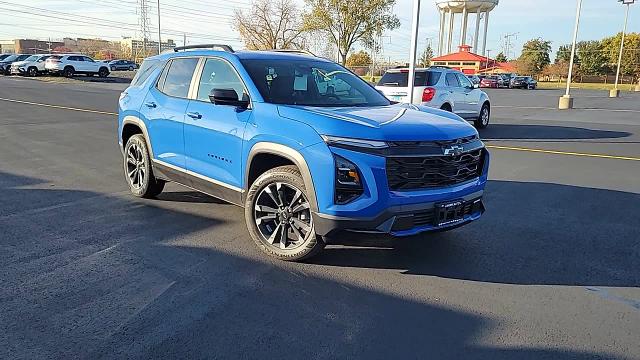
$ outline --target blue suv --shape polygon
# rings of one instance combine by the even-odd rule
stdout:
[[[487,179],[489,155],[474,128],[457,115],[436,109],[390,101],[368,83],[336,63],[300,52],[266,51],[236,51],[225,45],[186,46],[145,60],[131,84],[120,96],[118,136],[124,160],[124,174],[132,193],[139,197],[154,197],[161,193],[167,180],[175,182],[243,207],[249,235],[264,252],[283,260],[300,260],[318,253],[333,234],[342,231],[387,233],[396,236],[405,236],[427,231],[448,230],[479,218],[484,211],[482,196]]]

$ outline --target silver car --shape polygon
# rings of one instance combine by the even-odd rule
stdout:
[[[412,103],[441,109],[452,112],[469,121],[473,122],[476,128],[485,128],[489,125],[490,111],[490,100],[487,94],[479,89],[477,85],[473,85],[466,75],[459,71],[448,68],[438,67],[416,69],[413,99]],[[376,86],[389,100],[400,102],[408,102],[408,76],[409,70],[405,68],[388,69]]]

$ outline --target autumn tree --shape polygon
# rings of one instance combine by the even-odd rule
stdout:
[[[621,74],[626,75],[635,75],[640,76],[640,50],[640,33],[628,33],[625,37],[623,54],[621,64]],[[622,34],[618,33],[617,35],[603,39],[602,42],[602,48],[604,54],[614,70],[617,65]]]
[[[257,50],[300,48],[300,43],[302,31],[302,23],[299,11],[293,0],[258,0],[253,3],[251,8],[247,11],[236,10],[234,13],[234,20],[235,26],[247,48]]]
[[[523,46],[522,52],[517,61],[518,72],[529,75],[535,75],[540,74],[545,67],[550,64],[551,41],[546,41],[541,38],[538,38],[527,41]]]
[[[375,49],[376,45],[375,38],[381,35],[383,31],[396,29],[401,25],[397,16],[392,13],[392,8],[396,0],[305,0],[310,10],[304,17],[304,29],[310,31],[317,31],[325,33],[329,39],[337,47],[341,63],[345,64],[351,50],[356,43],[361,43],[365,48]]]
[[[508,60],[504,53],[502,52],[501,52],[496,55],[495,61],[501,63],[507,62]]]
[[[372,64],[372,59],[370,55],[366,52],[362,50],[358,52],[352,53],[348,58],[346,62],[347,67],[348,66],[364,66]]]

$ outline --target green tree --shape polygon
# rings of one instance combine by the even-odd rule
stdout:
[[[561,45],[556,53],[555,61],[553,62],[557,63],[562,62],[566,62],[568,63],[570,61],[572,44],[566,44],[565,45]],[[577,56],[575,56],[573,61],[577,62]]]
[[[523,74],[537,75],[541,73],[546,66],[550,64],[551,41],[546,41],[541,38],[537,38],[527,41],[523,46],[522,52],[518,60],[518,67]]]
[[[501,52],[497,54],[495,60],[497,62],[504,63],[502,62],[507,62],[508,60],[504,53],[502,52]]]
[[[606,70],[605,68],[608,60],[606,55],[603,51],[602,44],[600,41],[593,40],[589,41],[581,41],[576,44],[577,50],[577,62],[580,66],[581,73],[585,75],[600,75]]]
[[[422,67],[426,67],[430,66],[431,59],[432,59],[434,55],[433,52],[431,45],[428,45],[425,49],[420,56],[418,60],[418,65]]]
[[[358,52],[352,53],[348,58],[346,62],[347,67],[348,66],[364,66],[372,64],[372,59],[370,55],[366,52],[362,50]]]
[[[354,44],[360,43],[366,47],[372,49],[376,47],[375,38],[381,35],[383,31],[396,29],[401,25],[397,16],[391,12],[396,0],[304,0],[311,11],[303,16],[304,30],[311,31],[319,31],[327,34],[332,43],[337,47],[341,63],[344,65]]]
[[[626,75],[633,75],[640,76],[640,50],[640,33],[630,33],[625,36],[624,48],[623,55],[621,63],[621,74]],[[622,33],[618,33],[617,35],[603,39],[601,43],[604,54],[611,68],[614,69],[617,65]]]

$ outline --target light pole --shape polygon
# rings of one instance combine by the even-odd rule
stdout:
[[[162,53],[161,52],[161,35],[160,16],[160,0],[157,0],[157,4],[158,22],[158,54]]]
[[[572,76],[576,46],[577,37],[579,25],[580,15],[582,0],[577,0],[577,4],[576,17],[573,38],[569,69],[568,74],[567,81],[566,92],[564,96],[560,97],[559,102],[559,109],[569,109],[573,108],[573,99],[570,95],[570,87]]]
[[[418,36],[419,22],[420,0],[413,0],[413,17],[411,42],[410,53],[409,75],[408,80],[408,102],[409,104],[413,103],[414,87],[415,71],[415,67],[416,61]]]
[[[619,54],[616,75],[614,89],[610,90],[609,97],[620,97],[620,91],[618,88],[619,77],[620,71],[623,52],[625,36],[626,32],[629,12],[630,5],[634,3],[636,0],[617,0],[626,6],[625,17],[622,35]]]

